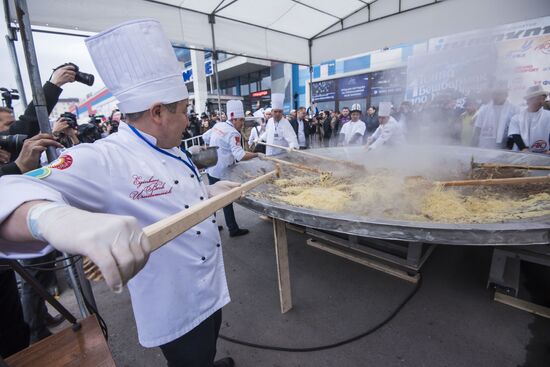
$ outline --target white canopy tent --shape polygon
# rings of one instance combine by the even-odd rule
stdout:
[[[205,50],[215,49],[232,54],[311,66],[326,61],[349,56],[399,44],[424,41],[430,38],[476,29],[481,29],[523,20],[550,15],[550,3],[546,0],[307,0],[68,0],[27,0],[31,24],[38,26],[46,26],[66,29],[68,33],[80,31],[98,32],[118,23],[132,19],[150,17],[160,21],[174,45]],[[11,11],[11,18],[15,21],[15,12]]]

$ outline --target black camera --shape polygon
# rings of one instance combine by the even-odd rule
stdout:
[[[8,90],[10,89],[4,88],[0,88],[1,94],[2,99],[4,102],[5,107],[12,109],[12,100],[16,100],[19,99],[19,94],[18,90],[14,89]]]
[[[22,134],[17,134],[13,135],[0,135],[0,148],[11,153],[12,157],[16,157],[20,152],[23,146],[24,141],[28,138],[28,135]]]
[[[93,74],[90,74],[79,71],[79,67],[76,64],[72,63],[66,63],[62,65],[61,65],[54,69],[54,72],[60,68],[71,65],[73,67],[75,72],[76,72],[75,81],[91,86],[93,85],[95,78]]]
[[[65,112],[59,116],[62,118],[67,122],[68,126],[75,129],[79,127],[78,126],[76,115],[70,112]]]

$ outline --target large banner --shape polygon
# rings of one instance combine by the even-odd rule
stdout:
[[[424,103],[429,101],[440,92],[448,89],[457,91],[464,96],[486,90],[497,80],[507,81],[510,87],[510,99],[513,103],[523,104],[522,96],[527,87],[537,84],[541,84],[550,91],[550,16],[527,21],[509,24],[491,29],[467,32],[428,40],[428,54],[410,57],[407,66],[407,87],[406,98],[414,103]]]

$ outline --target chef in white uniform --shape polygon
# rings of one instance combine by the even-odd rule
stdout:
[[[224,178],[227,173],[228,168],[243,160],[249,160],[258,156],[258,153],[249,152],[245,152],[241,143],[241,135],[240,131],[244,125],[245,117],[242,102],[238,100],[229,100],[227,103],[227,112],[228,120],[217,122],[210,131],[208,145],[213,146],[217,146],[218,159],[215,166],[207,168],[208,179],[210,184],[214,184]],[[239,227],[236,221],[232,203],[223,208],[225,220],[227,226],[231,237],[241,236],[249,233],[249,229],[243,229]]]
[[[5,176],[0,179],[0,239],[11,242],[11,246],[0,244],[2,254],[12,256],[27,252],[40,252],[47,242],[56,249],[70,253],[87,255],[98,265],[111,289],[118,290],[128,281],[140,345],[147,347],[160,347],[170,366],[233,366],[233,360],[226,358],[214,364],[217,334],[221,323],[221,308],[230,301],[224,268],[221,243],[214,215],[149,255],[150,245],[141,228],[175,213],[201,203],[209,197],[222,193],[239,185],[226,181],[206,186],[186,153],[178,149],[182,134],[189,122],[186,115],[188,95],[173,49],[159,22],[148,19],[127,22],[85,39],[96,68],[105,84],[119,102],[119,108],[127,117],[128,124],[121,122],[117,133],[91,144],[81,144],[67,150],[56,162],[24,175]],[[121,57],[112,57],[112,50],[116,50]],[[27,244],[34,239],[33,247]]]
[[[378,149],[383,146],[398,146],[405,143],[405,139],[404,132],[401,126],[394,118],[390,116],[391,112],[391,102],[381,102],[379,106],[378,117],[379,115],[379,126],[372,136],[367,139],[367,150],[373,150]]]
[[[283,117],[283,112],[284,94],[280,93],[272,93],[272,108],[271,112],[272,116],[268,121],[266,127],[266,131],[260,136],[259,140],[267,142],[267,144],[277,145],[287,147],[294,149],[298,149],[299,147],[296,134],[293,129],[289,121]],[[283,149],[266,146],[266,155],[269,156],[285,153]]]
[[[266,121],[267,121],[264,117],[264,115],[268,113],[262,109],[257,111],[252,115],[256,118],[256,122],[257,122],[256,126],[252,127],[248,141],[248,144],[250,148],[259,138],[265,131],[266,129]],[[269,114],[271,114],[271,108],[269,108]]]
[[[492,101],[480,108],[475,119],[474,132],[474,145],[481,148],[494,149],[505,149],[508,135],[508,131],[510,123],[512,117],[519,112],[519,109],[508,101],[508,91],[506,83],[499,81],[492,91]]]
[[[351,112],[351,120],[345,123],[342,127],[340,133],[339,138],[341,142],[344,146],[355,145],[362,145],[366,129],[366,124],[360,119],[361,115],[361,105],[357,103],[352,105]]]
[[[528,152],[550,154],[549,146],[550,144],[550,111],[544,109],[543,107],[545,100],[549,93],[543,89],[542,85],[536,85],[528,88],[524,97],[527,103],[527,108],[513,117],[510,124],[509,133],[519,150]]]

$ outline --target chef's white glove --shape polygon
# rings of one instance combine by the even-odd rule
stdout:
[[[212,185],[208,185],[207,188],[209,198],[222,194],[230,190],[240,186],[240,183],[235,182],[231,181],[224,180],[220,181],[219,181]]]
[[[87,256],[98,266],[111,290],[120,292],[124,284],[143,268],[151,251],[149,240],[134,217],[108,214],[93,213],[75,208],[64,204],[52,203],[37,204],[30,209],[26,219],[30,231],[36,239],[49,243],[58,250],[72,254],[79,254]]]

